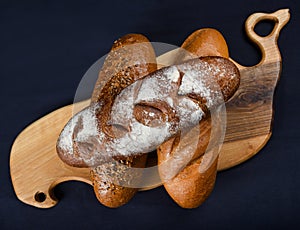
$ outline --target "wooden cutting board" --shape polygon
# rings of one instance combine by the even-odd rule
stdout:
[[[273,108],[273,96],[275,88],[280,76],[281,68],[281,56],[277,45],[277,41],[280,31],[289,20],[289,9],[283,9],[271,14],[261,13],[252,14],[246,21],[245,25],[245,29],[248,36],[254,43],[258,45],[262,53],[262,59],[257,65],[250,67],[243,66],[232,60],[239,68],[241,75],[241,81],[239,89],[231,100],[226,103],[227,115],[227,126],[225,140],[220,153],[218,165],[218,170],[222,170],[230,168],[245,161],[258,153],[261,148],[266,144],[270,137],[272,130]],[[11,149],[10,166],[11,177],[15,192],[18,198],[25,203],[40,208],[48,208],[53,206],[58,202],[53,193],[53,188],[58,184],[65,181],[76,180],[91,184],[89,173],[89,169],[83,169],[71,167],[65,164],[58,158],[55,148],[56,142],[61,130],[74,113],[73,108],[80,109],[89,105],[89,100],[61,108],[36,121],[22,131],[16,139]],[[275,24],[273,30],[268,36],[262,37],[255,33],[254,28],[258,23],[265,20],[272,20]],[[172,51],[157,58],[159,63],[166,63],[172,56]]]

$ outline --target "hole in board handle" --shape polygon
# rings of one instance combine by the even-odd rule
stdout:
[[[34,197],[34,198],[37,202],[41,203],[45,201],[47,197],[45,193],[41,192],[38,191],[38,193],[37,191]]]
[[[275,27],[276,23],[274,20],[269,19],[265,19],[261,21],[260,21],[255,25],[254,29],[255,33],[261,37],[266,37],[271,34]]]

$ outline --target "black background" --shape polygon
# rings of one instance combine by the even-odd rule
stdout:
[[[174,229],[190,228],[195,229],[212,229],[295,228],[300,227],[300,196],[299,147],[299,76],[300,71],[299,54],[300,1],[287,0],[209,1],[167,1],[163,0],[135,1],[114,0],[110,1],[0,1],[0,75],[1,79],[0,100],[1,109],[0,118],[0,229],[58,229],[65,227],[76,229],[89,228],[97,229],[154,228],[160,229],[170,227]],[[11,146],[18,133],[35,120],[58,108],[71,103],[77,86],[86,70],[99,58],[108,52],[114,40],[128,33],[142,33],[152,41],[169,43],[179,46],[190,33],[197,29],[205,27],[213,27],[221,31],[226,39],[233,59],[244,65],[254,65],[260,60],[260,53],[247,39],[244,30],[244,22],[249,15],[255,12],[272,12],[282,8],[290,8],[291,20],[281,32],[278,43],[283,59],[282,75],[275,94],[274,101],[275,113],[272,138],[258,155],[243,164],[218,174],[214,191],[202,206],[194,210],[185,210],[178,207],[161,188],[137,194],[130,203],[118,209],[107,209],[97,202],[91,186],[77,182],[67,182],[58,186],[55,191],[62,200],[53,208],[44,210],[29,206],[19,201],[14,193],[9,174],[9,156]],[[268,25],[261,25],[260,30],[269,29]]]

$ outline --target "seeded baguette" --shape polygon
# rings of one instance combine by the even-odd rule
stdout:
[[[110,110],[117,95],[125,88],[138,79],[156,70],[156,59],[154,51],[151,44],[147,38],[139,34],[128,34],[115,41],[110,52],[106,58],[95,85],[91,99],[91,107],[100,103],[104,105],[101,112],[101,119],[98,123],[98,127],[103,130],[112,137],[120,132],[108,124],[110,117]],[[108,207],[115,208],[125,204],[132,198],[137,191],[137,188],[127,187],[120,186],[123,182],[119,180],[125,180],[123,172],[126,167],[136,167],[140,168],[145,167],[147,154],[142,153],[137,156],[123,156],[111,158],[104,162],[95,166],[90,162],[85,161],[80,155],[80,150],[75,142],[72,143],[73,151],[68,152],[61,148],[62,139],[71,134],[62,132],[57,147],[58,154],[63,161],[72,166],[77,167],[91,167],[91,177],[93,184],[95,194],[100,203]],[[77,129],[84,125],[74,124]]]
[[[98,102],[104,97],[109,99],[104,101],[106,102],[108,107],[112,105],[114,96],[120,93],[125,88],[136,80],[156,70],[156,60],[153,48],[147,38],[139,34],[128,34],[114,42],[110,53],[106,59],[103,69],[101,70],[92,95],[92,102]],[[143,154],[139,156],[135,156],[114,158],[110,163],[110,167],[106,164],[91,168],[91,178],[93,182],[94,191],[98,200],[104,205],[111,208],[117,208],[129,202],[138,190],[138,188],[125,187],[118,183],[119,184],[114,183],[117,178],[116,176],[113,177],[114,181],[106,175],[112,171],[120,177],[124,177],[121,172],[121,168],[132,167],[142,168],[146,166],[147,154]],[[126,68],[121,70],[113,81],[103,84],[103,80],[107,81],[110,73],[120,67],[118,66],[125,66]],[[109,118],[108,116],[102,123],[106,122]],[[113,93],[113,97],[107,97]],[[111,131],[111,127],[107,128]],[[136,62],[140,63],[137,66]],[[130,48],[123,48],[126,46]],[[142,175],[135,175],[138,177]],[[136,45],[142,43],[142,45]]]

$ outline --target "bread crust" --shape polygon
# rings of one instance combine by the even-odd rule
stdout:
[[[142,35],[138,34],[128,34],[114,42],[110,53],[106,59],[102,70],[101,70],[92,95],[92,103],[96,103],[103,98],[107,98],[104,103],[106,104],[107,109],[112,106],[115,96],[121,92],[126,87],[138,79],[156,70],[156,58],[152,47],[148,39]],[[131,200],[138,190],[138,188],[125,187],[120,184],[114,183],[115,177],[111,178],[107,177],[108,171],[107,173],[108,168],[99,166],[91,168],[91,177],[93,184],[94,191],[99,202],[108,207],[113,208],[119,207],[127,203]],[[113,168],[115,173],[118,174],[120,169],[124,165],[128,167],[145,167],[147,158],[147,154],[143,154],[140,156],[134,156],[121,158],[112,160]],[[122,62],[121,66],[127,67],[123,70],[122,70],[115,76],[107,82],[110,72],[115,71],[118,67]],[[106,125],[109,118],[107,115],[102,121],[101,126]],[[131,66],[135,61],[139,62],[139,65]],[[106,109],[102,111],[108,115],[109,114]],[[126,45],[131,48],[126,49]],[[138,48],[139,55],[136,54]],[[107,96],[113,93],[111,97]],[[138,177],[142,175],[135,175]]]
[[[159,172],[165,188],[172,199],[182,208],[195,208],[201,205],[207,198],[213,189],[215,183],[217,171],[217,164],[218,158],[203,172],[200,171],[200,165],[211,137],[211,117],[208,115],[206,119],[201,120],[199,126],[193,127],[189,133],[190,136],[199,136],[196,148],[194,152],[186,155],[192,156],[186,166],[183,165],[181,171],[175,168],[176,171],[170,170],[172,162],[172,158],[176,149],[179,136],[172,138],[161,145],[158,149],[158,158]],[[228,58],[229,56],[228,48],[225,40],[221,33],[214,29],[207,28],[194,31],[184,42],[181,47],[188,52],[181,52],[178,57],[177,62],[183,61],[194,55],[198,57],[209,56],[218,56]],[[225,92],[224,99],[226,102],[238,88],[238,84],[233,82],[234,86],[229,84],[230,93]],[[187,145],[194,145],[197,140],[193,139],[189,139]],[[220,89],[226,87],[221,81],[220,83]],[[164,164],[171,160],[171,164],[165,164],[168,166],[168,170]],[[229,80],[225,82],[228,84]],[[182,162],[187,162],[183,160]]]
[[[98,122],[98,127],[108,133],[114,133],[108,123],[110,116],[110,110],[117,95],[125,88],[135,81],[156,70],[156,60],[155,53],[149,40],[144,36],[140,34],[128,34],[115,41],[110,52],[106,58],[95,85],[91,99],[91,107],[99,103],[103,104],[100,116],[102,117]],[[117,184],[119,178],[123,179],[122,170],[127,167],[145,167],[147,155],[142,153],[138,156],[134,156],[114,158],[109,159],[108,162],[99,165],[90,169],[91,177],[93,184],[95,194],[100,203],[108,207],[115,208],[125,204],[132,198],[137,191],[137,188],[127,187],[123,187],[122,183]],[[63,150],[59,144],[57,146],[57,151],[60,158],[69,165],[76,167],[91,167],[80,156],[80,150],[75,141],[72,146],[73,150],[70,154]],[[78,121],[75,128],[80,129],[80,124]],[[74,128],[73,136],[77,132]],[[61,138],[65,138],[62,131]],[[108,175],[119,175],[116,177]],[[111,167],[102,167],[108,165]],[[136,175],[137,178],[142,175]],[[57,142],[60,143],[60,139]]]
[[[132,175],[131,173],[130,177],[126,178],[126,171],[122,173],[126,167],[133,168],[144,168],[146,163],[147,158],[147,154],[142,154],[144,155],[133,157],[125,157],[121,159],[115,159],[112,161],[110,163],[91,168],[90,172],[91,174],[91,179],[93,182],[93,186],[95,194],[99,202],[107,207],[116,208],[121,206],[127,203],[131,200],[138,190],[137,188],[122,186],[122,181],[126,181],[126,183],[130,183],[130,178],[134,177],[135,182],[142,174]],[[110,177],[109,175],[115,175]]]
[[[200,157],[190,162],[179,174],[164,184],[164,186],[170,196],[180,207],[185,208],[196,208],[202,204],[209,196],[213,189],[215,183],[217,171],[217,164],[218,158],[216,158],[210,167],[204,172],[200,172],[200,165],[203,158]]]
[[[181,47],[182,48],[190,53],[194,54],[198,57],[205,56],[218,56],[226,58],[229,58],[229,53],[227,45],[225,40],[223,36],[218,30],[211,28],[203,28],[205,29],[200,29],[192,33],[183,43]]]

